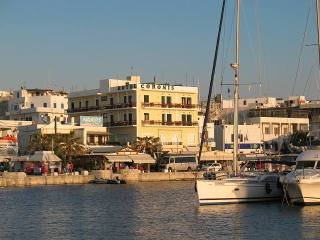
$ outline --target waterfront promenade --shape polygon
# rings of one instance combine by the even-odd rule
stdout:
[[[157,172],[143,173],[137,170],[124,171],[120,174],[113,174],[108,170],[97,170],[91,172],[87,175],[76,174],[70,175],[44,176],[33,176],[27,175],[23,172],[4,172],[0,179],[0,187],[22,187],[26,186],[49,185],[56,185],[79,184],[88,184],[92,180],[96,178],[112,179],[113,177],[117,176],[121,179],[128,181],[137,182],[144,182],[167,181],[194,180],[197,178],[203,178],[203,172],[173,172],[169,173]]]

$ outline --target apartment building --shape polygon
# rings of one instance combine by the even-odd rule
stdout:
[[[21,89],[13,92],[13,97],[9,101],[9,108],[7,114],[10,120],[20,120],[33,121],[39,123],[47,123],[52,122],[56,118],[57,121],[67,121],[67,114],[68,102],[67,93],[63,91],[55,91],[51,89],[32,89],[21,88]]]
[[[99,88],[85,91],[69,93],[69,116],[74,118],[77,123],[81,116],[103,116],[104,126],[109,127],[110,137],[111,140],[123,143],[135,141],[137,137],[151,136],[155,137],[159,137],[164,147],[178,150],[185,146],[195,146],[199,143],[198,132],[198,88],[186,86],[165,84],[156,82],[144,83],[141,82],[140,76],[129,76],[126,80],[112,79],[101,80]]]

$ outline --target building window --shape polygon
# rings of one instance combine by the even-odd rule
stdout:
[[[167,114],[167,122],[170,123],[172,122],[172,114]]]
[[[79,105],[80,110],[82,106],[81,107],[82,104],[80,100]]]
[[[192,104],[192,100],[191,97],[187,97],[187,105],[191,105]]]
[[[144,95],[144,103],[149,103],[149,95]]]
[[[269,127],[265,127],[264,130],[265,135],[266,134],[270,134],[270,128]]]
[[[99,135],[98,138],[98,144],[101,145],[103,144],[103,139],[101,135]]]
[[[186,123],[186,114],[182,114],[182,123]]]
[[[186,105],[186,97],[182,97],[181,100],[182,105]]]
[[[74,102],[71,102],[71,108],[73,111],[74,108],[74,104],[75,106]]]
[[[56,108],[57,106],[57,104],[55,103],[53,103],[53,107]]]
[[[64,109],[64,103],[61,103],[61,109]],[[73,107],[74,107],[74,106],[73,105]]]
[[[87,110],[89,106],[89,102],[87,101],[85,101],[85,107]]]
[[[243,134],[238,134],[238,138],[240,142],[243,142]]]
[[[188,113],[187,118],[187,122],[190,123],[192,122],[192,115],[189,115]]]
[[[144,113],[144,119],[145,121],[149,121],[149,113]]]
[[[127,103],[127,96],[124,96],[123,98],[123,102],[126,103]]]
[[[132,103],[132,96],[130,96],[132,95],[128,96],[128,103]]]
[[[100,100],[96,99],[96,107],[99,107],[99,101]]]
[[[243,105],[246,105],[247,103],[247,101],[245,99],[243,102]]]
[[[16,92],[18,93],[16,94],[18,99],[20,96],[19,92]]]
[[[167,97],[163,96],[161,98],[161,104],[164,105],[166,104],[166,98]]]
[[[288,128],[286,127],[284,128],[283,129],[283,134],[288,134]]]
[[[110,98],[110,105],[113,106],[114,105],[113,98]]]
[[[171,96],[167,96],[166,99],[166,103],[170,105],[172,103],[171,99],[172,101]]]
[[[110,123],[113,124],[114,122],[114,116],[112,115],[110,115]]]
[[[298,124],[294,123],[292,125],[292,131],[293,133],[297,132],[298,128]]]
[[[162,123],[163,125],[166,121],[166,114],[162,114]]]
[[[280,132],[278,127],[274,127],[274,129],[273,130],[275,135],[279,135],[280,133]]]
[[[32,108],[34,108],[34,104],[32,102],[30,106]]]
[[[95,139],[94,135],[90,135],[89,138],[89,143],[94,144],[95,143]]]
[[[127,121],[127,114],[124,114],[123,116],[123,120],[126,121]]]
[[[43,107],[46,108],[47,108],[47,103],[43,103]]]
[[[129,124],[132,124],[133,120],[133,118],[132,113],[129,113],[128,116],[129,120]]]

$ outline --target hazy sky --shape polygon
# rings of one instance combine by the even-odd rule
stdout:
[[[143,81],[152,81],[154,74],[163,82],[187,84],[197,84],[199,78],[202,96],[207,94],[212,64],[222,0],[94,0],[90,1],[84,0],[0,0],[0,89],[15,89],[23,85],[30,87],[49,87],[71,89],[88,89],[97,87],[99,79],[110,77],[124,78],[132,72],[142,76]],[[314,0],[242,0],[241,17],[240,80],[243,83],[263,82],[261,87],[257,84],[241,87],[241,96],[254,96],[267,95],[284,97],[291,95],[300,55],[300,66],[294,93],[300,95],[304,93],[310,98],[318,98],[320,82],[316,46],[304,47],[300,50],[309,11],[309,20],[306,31],[304,44],[316,44],[316,20]],[[219,57],[219,64],[216,74],[215,94],[221,92],[227,97],[227,86],[220,87],[222,75],[225,83],[232,83],[232,72],[229,66],[234,57],[235,0],[228,0],[226,17]]]

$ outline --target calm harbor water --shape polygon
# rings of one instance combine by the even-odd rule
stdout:
[[[98,185],[54,186],[22,188],[0,188],[1,215],[0,220],[0,239],[140,239],[257,239],[320,239],[320,206],[294,207],[283,206],[277,203],[240,204],[217,206],[198,206],[194,189],[193,182],[171,182],[139,183],[123,185]]]

